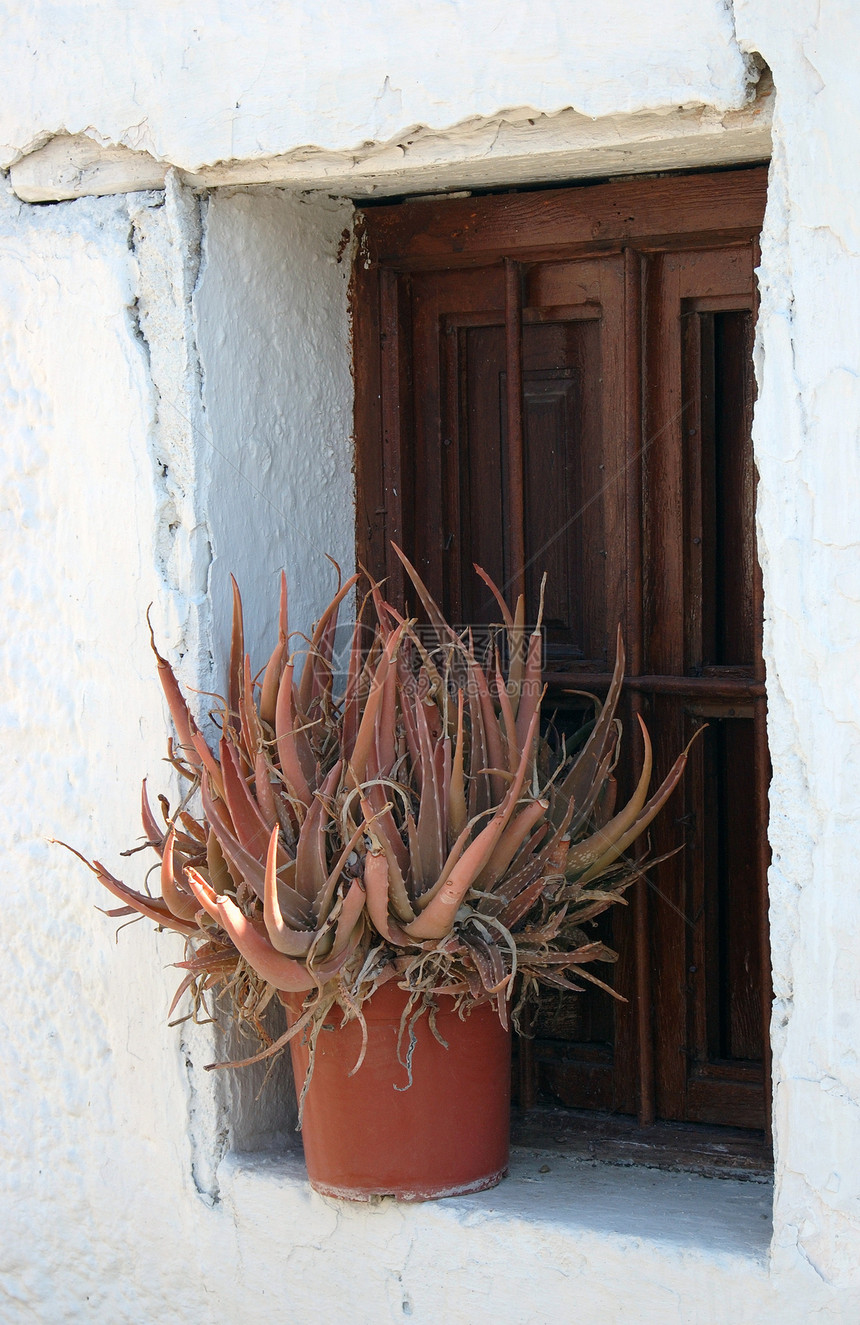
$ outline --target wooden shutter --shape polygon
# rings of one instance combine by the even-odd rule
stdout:
[[[607,685],[620,621],[629,653],[624,715],[628,745],[638,759],[634,717],[641,712],[655,738],[658,777],[701,725],[686,781],[652,836],[654,855],[687,848],[654,868],[624,910],[600,922],[621,956],[612,978],[628,1002],[615,1005],[602,993],[545,999],[521,1059],[521,1102],[594,1108],[681,1121],[765,1126],[769,989],[765,894],[767,763],[761,642],[762,599],[754,539],[755,476],[750,439],[755,261],[765,193],[763,170],[373,208],[364,213],[354,287],[359,556],[401,598],[405,587],[387,540],[403,544],[453,621],[495,621],[493,606],[471,568],[477,561],[514,597],[522,585],[533,613],[543,570],[548,571],[547,632],[548,709],[572,727],[583,709],[578,687],[600,692]]]

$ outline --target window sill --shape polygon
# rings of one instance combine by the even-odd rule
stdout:
[[[512,1112],[512,1143],[520,1148],[545,1150],[576,1159],[694,1173],[709,1177],[769,1182],[773,1173],[772,1150],[763,1133],[732,1128],[696,1124],[659,1122],[647,1127],[640,1126],[634,1118],[624,1115],[541,1106],[525,1112],[515,1108]]]
[[[493,1191],[418,1205],[400,1205],[388,1197],[371,1204],[343,1202],[317,1196],[308,1184],[301,1152],[227,1155],[219,1169],[221,1207],[231,1216],[238,1234],[258,1244],[276,1235],[279,1248],[305,1249],[302,1260],[320,1255],[320,1274],[314,1273],[316,1314],[337,1306],[336,1283],[327,1283],[325,1265],[338,1264],[338,1274],[358,1285],[371,1320],[373,1301],[390,1304],[393,1277],[403,1295],[403,1314],[412,1315],[412,1303],[422,1303],[419,1319],[543,1320],[574,1292],[579,1314],[595,1310],[602,1319],[665,1320],[668,1303],[682,1301],[687,1312],[698,1302],[696,1320],[754,1319],[756,1302],[767,1312],[767,1255],[771,1232],[772,1185],[766,1180],[711,1179],[702,1175],[587,1161],[537,1149],[514,1148],[509,1177]],[[304,1286],[283,1283],[283,1291],[303,1298]]]

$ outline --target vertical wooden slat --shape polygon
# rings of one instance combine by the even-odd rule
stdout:
[[[507,500],[508,532],[506,578],[509,601],[514,602],[525,589],[525,526],[523,384],[522,285],[521,267],[517,262],[505,258],[505,335]],[[524,1109],[534,1108],[537,1102],[537,1070],[533,1038],[528,1033],[519,1039],[520,1091],[520,1107]]]
[[[612,256],[601,263],[599,288],[600,306],[600,337],[599,360],[583,365],[582,374],[590,389],[599,391],[601,436],[592,440],[583,434],[581,499],[585,508],[576,518],[582,528],[583,554],[580,558],[582,585],[577,590],[587,602],[592,597],[591,614],[600,633],[592,630],[590,644],[583,639],[586,657],[603,659],[608,671],[613,670],[617,625],[622,622],[626,640],[628,633],[628,599],[640,597],[636,579],[641,573],[641,560],[637,560],[632,582],[627,578],[631,568],[627,546],[630,494],[628,478],[636,482],[636,472],[627,470],[632,459],[636,467],[641,438],[630,445],[631,403],[628,398],[628,323],[625,298],[626,282],[624,255]]]
[[[644,630],[647,634],[646,665],[654,674],[680,675],[684,674],[683,561],[684,498],[682,432],[683,416],[679,274],[684,258],[676,253],[657,253],[648,259],[645,357],[647,381],[644,421],[646,435],[643,440],[645,483],[648,489],[645,557],[648,563],[647,608],[644,617]]]
[[[468,463],[464,400],[466,385],[464,367],[460,361],[459,333],[456,324],[445,321],[441,332],[442,412],[441,446],[442,450],[442,507],[443,511],[442,544],[443,598],[450,618],[455,624],[463,621],[463,594],[462,575],[464,556],[464,542],[469,533],[464,528],[461,495],[465,467]]]
[[[380,274],[377,265],[356,261],[352,270],[349,295],[353,337],[355,397],[354,409],[356,498],[356,560],[379,578],[385,575],[387,538],[381,434],[380,337]],[[363,237],[363,218],[359,217],[356,230],[357,242]]]
[[[642,675],[643,662],[642,569],[643,546],[642,531],[642,451],[643,441],[642,406],[642,259],[635,250],[626,247],[624,254],[626,429],[627,453],[627,671],[628,675]]]
[[[755,792],[758,815],[757,847],[760,896],[761,996],[764,1093],[766,1132],[771,1136],[772,1090],[771,1012],[773,999],[769,934],[768,874],[770,860],[770,848],[767,831],[769,800],[770,762],[767,735],[766,698],[757,698],[754,709],[755,737]],[[761,568],[757,567],[755,603],[757,613],[762,613]],[[764,666],[760,669],[764,680]]]
[[[522,360],[523,356],[522,333],[522,281],[520,264],[510,259],[505,259],[505,326],[507,437],[507,489],[509,534],[507,576],[509,591],[513,601],[524,591],[525,579],[524,452]]]
[[[711,619],[713,594],[708,573],[712,541],[706,532],[714,502],[707,497],[713,485],[710,474],[713,464],[713,355],[703,341],[706,319],[682,304],[682,352],[684,480],[685,491],[684,582],[685,656],[689,670],[700,676],[707,651],[706,640],[713,636],[706,623]],[[706,904],[709,856],[716,854],[713,834],[716,826],[714,813],[697,818],[697,806],[717,803],[711,768],[705,758],[701,740],[694,747],[686,769],[683,789],[685,820],[695,826],[687,841],[690,914],[696,918],[689,935],[691,960],[684,980],[688,991],[687,1049],[690,1063],[704,1062],[708,1056],[708,996],[718,985],[717,935],[708,931],[711,915]]]
[[[705,434],[710,430],[706,412],[707,404],[706,367],[703,361],[702,320],[697,313],[682,311],[682,369],[684,398],[683,433],[685,481],[684,580],[685,653],[687,666],[698,676],[705,660],[707,635],[705,619],[708,614],[706,585],[705,552],[707,540],[704,525],[706,511],[712,507],[703,498],[710,481],[706,471],[713,447],[707,444]]]
[[[769,934],[768,872],[770,863],[770,847],[767,828],[769,816],[770,759],[768,746],[766,698],[755,699],[754,714],[755,748],[755,792],[758,816],[757,848],[760,897],[761,997],[765,1122],[768,1139],[772,1134],[772,1057],[770,1029],[773,996]],[[763,651],[764,600],[762,571],[759,558],[756,554],[753,565],[755,652],[754,674],[757,681],[766,681],[766,672]],[[753,284],[753,316],[756,323],[759,310],[759,289],[757,278]],[[758,269],[761,259],[760,240],[753,240],[753,266]]]
[[[395,603],[403,603],[404,586],[402,565],[390,547],[391,539],[403,548],[405,542],[404,531],[404,476],[403,472],[402,413],[403,395],[402,390],[400,293],[398,273],[383,267],[380,278],[380,315],[383,481],[384,503],[386,514],[386,542],[385,551],[388,591]]]
[[[684,576],[684,516],[683,411],[680,274],[685,261],[682,254],[670,252],[650,255],[643,285],[645,302],[643,415],[645,435],[643,447],[644,565],[643,655],[646,668],[657,675],[676,678],[685,675]],[[651,899],[652,945],[657,976],[652,983],[652,1023],[654,1042],[656,1111],[662,1117],[685,1117],[688,1068],[686,971],[688,931],[684,862],[677,856],[654,869]],[[685,738],[683,701],[655,695],[649,707],[657,775],[670,765]],[[652,842],[657,855],[677,846],[677,809],[655,825]]]
[[[641,258],[635,250],[627,248],[624,252],[625,346],[627,477],[626,553],[628,570],[626,615],[627,655],[627,675],[641,675],[643,663],[642,570],[642,354]],[[655,1121],[655,1079],[651,1019],[652,1003],[649,918],[647,882],[643,876],[636,885],[634,895],[636,1012],[638,1053],[638,1117],[640,1125],[649,1126]],[[637,690],[630,693],[631,728],[638,727],[637,718],[641,711],[642,697]],[[636,855],[641,858],[643,847],[637,842]]]

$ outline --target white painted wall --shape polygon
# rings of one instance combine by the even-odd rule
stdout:
[[[218,635],[229,630],[229,573],[256,590],[248,605],[248,647],[265,660],[277,641],[278,572],[285,566],[291,586],[290,613],[296,629],[307,626],[336,589],[336,576],[326,552],[350,575],[354,561],[354,495],[351,440],[353,403],[347,299],[352,257],[352,204],[322,196],[296,197],[274,189],[250,193],[224,190],[213,195],[206,214],[206,259],[193,304],[203,373],[207,446],[206,520],[216,552],[210,588],[218,607]]]
[[[0,1150],[3,1238],[1,1316],[9,1320],[74,1317],[127,1318],[132,1304],[153,1318],[165,1291],[184,1297],[177,1259],[166,1256],[162,1282],[148,1282],[146,1265],[133,1262],[112,1232],[120,1209],[135,1209],[136,1238],[182,1243],[189,1235],[190,1130],[170,1119],[189,1110],[180,1035],[152,1022],[151,1004],[163,1006],[171,981],[162,969],[174,948],[132,927],[114,948],[87,877],[45,839],[52,835],[99,846],[128,839],[136,799],[130,769],[156,771],[162,728],[161,703],[153,689],[142,609],[147,601],[168,599],[154,558],[162,487],[154,474],[151,440],[155,399],[143,351],[134,334],[130,312],[136,281],[126,204],[107,200],[26,214],[4,193],[0,207],[0,376],[3,405],[0,567],[3,599],[2,634],[2,906],[6,977],[3,982]]]
[[[296,152],[308,143],[342,154],[426,123],[437,129],[439,171],[451,165],[449,126],[515,106],[614,117],[699,102],[716,115],[743,105],[754,51],[775,73],[774,165],[763,247],[756,425],[771,730],[777,1190],[770,1261],[761,1190],[604,1171],[592,1180],[572,1166],[546,1184],[526,1166],[507,1190],[423,1210],[338,1210],[304,1191],[292,1168],[218,1162],[231,1140],[253,1145],[284,1122],[270,1096],[255,1111],[249,1090],[201,1073],[213,1050],[206,1030],[163,1026],[177,945],[132,927],[119,938],[95,910],[97,884],[44,840],[61,835],[118,864],[117,848],[134,835],[138,776],[159,780],[164,724],[142,617],[151,600],[159,633],[191,685],[211,686],[226,572],[235,567],[252,595],[274,594],[274,573],[284,560],[316,591],[329,582],[322,548],[349,561],[351,544],[350,407],[345,264],[336,258],[349,204],[270,191],[222,191],[202,200],[171,176],[166,191],[30,207],[5,190],[0,201],[0,531],[0,702],[4,739],[0,775],[6,963],[0,1049],[0,1319],[208,1322],[317,1319],[536,1322],[583,1314],[602,1321],[856,1321],[860,1315],[860,998],[860,813],[858,809],[860,584],[857,507],[860,256],[857,185],[860,12],[847,0],[662,0],[658,3],[425,6],[152,6],[91,8],[58,1],[21,7],[3,35],[2,159],[7,165],[60,130],[139,148],[178,168]],[[265,617],[253,612],[251,636],[263,643]]]
[[[138,8],[116,3],[94,9],[61,0],[41,0],[18,8],[3,41],[4,86],[15,89],[0,108],[0,165],[6,166],[52,133],[90,131],[96,137],[142,150],[189,170],[218,161],[264,157],[306,145],[337,150],[357,149],[368,140],[387,140],[415,124],[444,129],[465,119],[528,105],[549,113],[570,105],[589,117],[683,103],[701,103],[721,110],[739,107],[747,97],[749,69],[734,37],[730,9],[720,0],[661,0],[660,5],[633,5],[627,0],[605,0],[599,5],[538,0],[526,7],[513,0],[474,0],[467,4],[428,0],[419,7],[400,0],[335,0],[325,5],[252,0],[234,6],[188,0]]]
[[[3,895],[9,977],[1,999],[0,1220],[9,1232],[0,1249],[0,1320],[167,1320],[165,1302],[185,1321],[213,1319],[200,1306],[207,1256],[189,1279],[187,1250],[216,1230],[199,1222],[218,1195],[217,1164],[228,1144],[295,1143],[282,1070],[256,1099],[265,1073],[208,1075],[202,1066],[222,1054],[206,1029],[164,1026],[182,942],[132,926],[114,942],[115,926],[94,908],[111,904],[93,877],[47,838],[61,837],[142,882],[141,858],[122,863],[117,852],[139,836],[138,780],[148,773],[151,793],[171,788],[163,766],[166,726],[143,614],[151,601],[159,641],[190,686],[209,691],[221,680],[212,659],[229,628],[229,571],[251,586],[247,640],[258,656],[270,650],[280,565],[297,565],[308,589],[291,601],[294,628],[309,628],[313,606],[335,581],[323,547],[352,569],[353,489],[349,440],[352,403],[347,312],[350,204],[277,195],[218,197],[206,206],[171,182],[166,192],[23,210],[5,186],[0,201],[0,330],[3,421],[0,574],[4,588],[1,667]]]
[[[860,144],[860,87],[848,53],[860,44],[860,9],[849,3],[795,3],[789,13],[771,0],[744,0],[736,6],[740,39],[768,59],[778,88],[770,191],[763,243],[762,303],[757,358],[760,393],[753,433],[760,475],[759,520],[765,583],[770,744],[773,762],[771,908],[776,1004],[773,1027],[776,1083],[777,1179],[775,1266],[781,1271],[803,1259],[814,1274],[845,1289],[860,1282],[860,894],[856,881],[860,843],[860,503],[860,195],[856,162]]]

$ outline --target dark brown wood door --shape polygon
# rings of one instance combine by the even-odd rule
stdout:
[[[556,722],[574,728],[584,712],[579,687],[599,692],[607,684],[619,621],[627,644],[626,726],[641,711],[655,738],[658,777],[699,727],[708,727],[696,744],[684,786],[652,834],[654,856],[686,848],[653,868],[628,909],[603,919],[603,932],[620,953],[613,982],[628,1001],[614,1005],[603,993],[546,998],[537,1013],[535,1041],[523,1057],[522,1102],[605,1109],[655,1118],[762,1128],[765,1124],[765,1023],[770,1001],[765,913],[767,759],[761,653],[761,596],[754,542],[755,475],[750,441],[755,254],[764,201],[763,171],[718,175],[368,210],[354,285],[360,556],[402,595],[398,566],[385,549],[389,536],[403,543],[452,619],[464,623],[495,621],[497,612],[471,567],[477,561],[514,597],[521,586],[534,612],[543,571],[547,571],[546,664]]]

